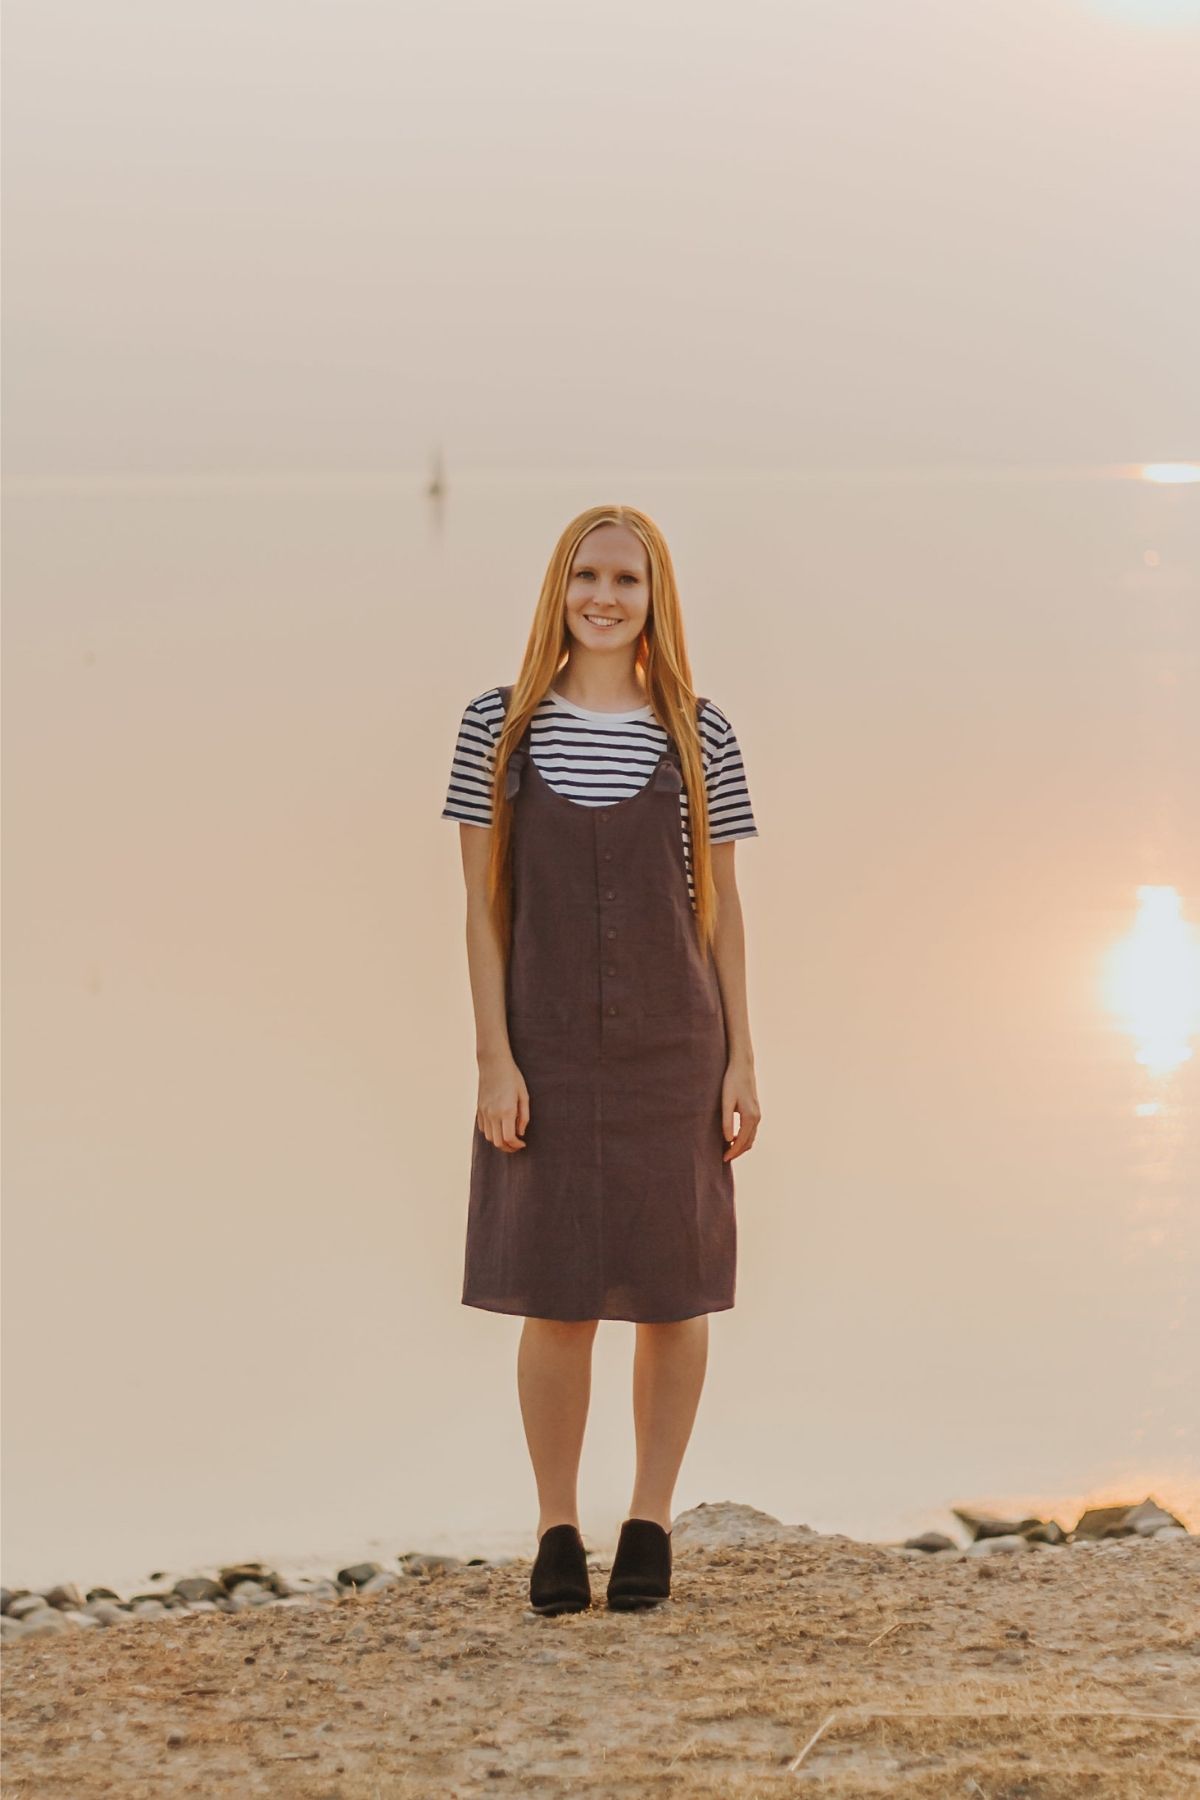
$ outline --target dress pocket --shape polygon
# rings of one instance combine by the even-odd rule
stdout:
[[[640,992],[640,1011],[647,1017],[675,1016],[707,1020],[720,1016],[722,1009],[719,984],[711,957],[705,962],[693,941],[681,932],[676,935],[670,954],[655,963],[648,972]]]
[[[722,1016],[719,990],[714,991],[699,980],[667,989],[651,990],[644,993],[640,1010],[646,1018],[669,1017],[709,1021]]]

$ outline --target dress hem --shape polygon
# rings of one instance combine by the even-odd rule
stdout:
[[[735,1302],[731,1300],[716,1302],[687,1313],[653,1318],[622,1313],[604,1312],[567,1316],[542,1312],[530,1313],[521,1307],[497,1305],[462,1296],[462,1305],[507,1316],[542,1318],[557,1322],[578,1323],[596,1321],[643,1323],[676,1323],[692,1318],[733,1309]]]

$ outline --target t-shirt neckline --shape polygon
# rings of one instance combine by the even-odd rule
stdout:
[[[610,712],[584,708],[568,700],[552,687],[547,691],[554,705],[586,719],[600,721],[616,722],[652,718],[653,710],[649,703],[633,710]]]

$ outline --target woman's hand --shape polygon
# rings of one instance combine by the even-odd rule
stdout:
[[[519,1068],[509,1052],[479,1061],[479,1083],[476,1122],[483,1135],[498,1148],[507,1151],[521,1150],[526,1146],[520,1135],[528,1125],[530,1113],[528,1088]]]
[[[722,1112],[723,1132],[727,1147],[723,1154],[723,1161],[728,1162],[747,1151],[753,1145],[762,1114],[758,1100],[753,1063],[734,1057],[728,1064],[722,1087]],[[734,1130],[734,1113],[739,1116],[738,1129]]]

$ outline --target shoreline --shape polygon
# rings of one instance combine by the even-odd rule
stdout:
[[[18,1642],[32,1635],[103,1626],[185,1612],[237,1612],[258,1606],[327,1603],[349,1595],[374,1594],[389,1586],[436,1573],[466,1574],[483,1570],[516,1568],[532,1561],[531,1534],[520,1533],[525,1549],[467,1556],[429,1548],[358,1557],[342,1562],[315,1555],[271,1561],[258,1558],[179,1571],[158,1570],[133,1583],[80,1585],[69,1580],[38,1586],[3,1587],[0,1596],[0,1643]],[[805,1525],[789,1525],[750,1506],[731,1502],[702,1503],[674,1518],[672,1543],[712,1548],[794,1538],[820,1539],[917,1559],[952,1560],[979,1555],[1061,1551],[1132,1538],[1200,1542],[1200,1536],[1149,1495],[1141,1501],[1086,1509],[1069,1529],[1055,1519],[1032,1515],[1008,1518],[964,1508],[951,1508],[961,1528],[959,1537],[933,1529],[899,1540],[859,1540],[840,1533],[820,1533]],[[590,1566],[601,1567],[612,1553],[616,1542],[597,1544],[584,1534]]]
[[[273,1550],[260,1534],[259,1543],[245,1547],[246,1553],[200,1555],[155,1561],[108,1558],[108,1569],[98,1569],[99,1558],[83,1569],[66,1570],[63,1562],[43,1579],[9,1567],[0,1572],[5,1591],[42,1593],[73,1582],[85,1592],[99,1586],[131,1593],[160,1583],[212,1575],[217,1568],[258,1562],[287,1579],[317,1578],[354,1563],[373,1561],[395,1567],[414,1554],[444,1557],[463,1564],[503,1563],[533,1556],[536,1536],[532,1525],[527,1528],[495,1527],[471,1534],[461,1528],[424,1531],[417,1540],[394,1533],[350,1537],[328,1548]],[[932,1531],[968,1544],[973,1533],[960,1522],[964,1516],[995,1516],[1003,1507],[941,1504],[925,1509],[923,1521],[908,1532],[885,1535],[844,1530],[834,1525],[796,1527],[853,1542],[887,1548],[900,1547]],[[1200,1499],[1192,1482],[1169,1480],[1146,1495],[1142,1503],[1159,1505],[1167,1518],[1190,1530],[1200,1530]],[[1069,1538],[1075,1527],[1065,1523],[1073,1513],[1076,1521],[1110,1503],[1084,1497],[1087,1491],[1061,1500],[1044,1510],[1036,1502],[1029,1510],[1045,1522],[1057,1520]],[[614,1551],[621,1522],[616,1516],[607,1527],[595,1531],[582,1527],[589,1553],[604,1556]],[[1099,1491],[1106,1494],[1133,1485],[1109,1481]],[[1112,1504],[1129,1508],[1134,1502],[1120,1499]],[[1006,1512],[1015,1522],[1025,1513]]]

